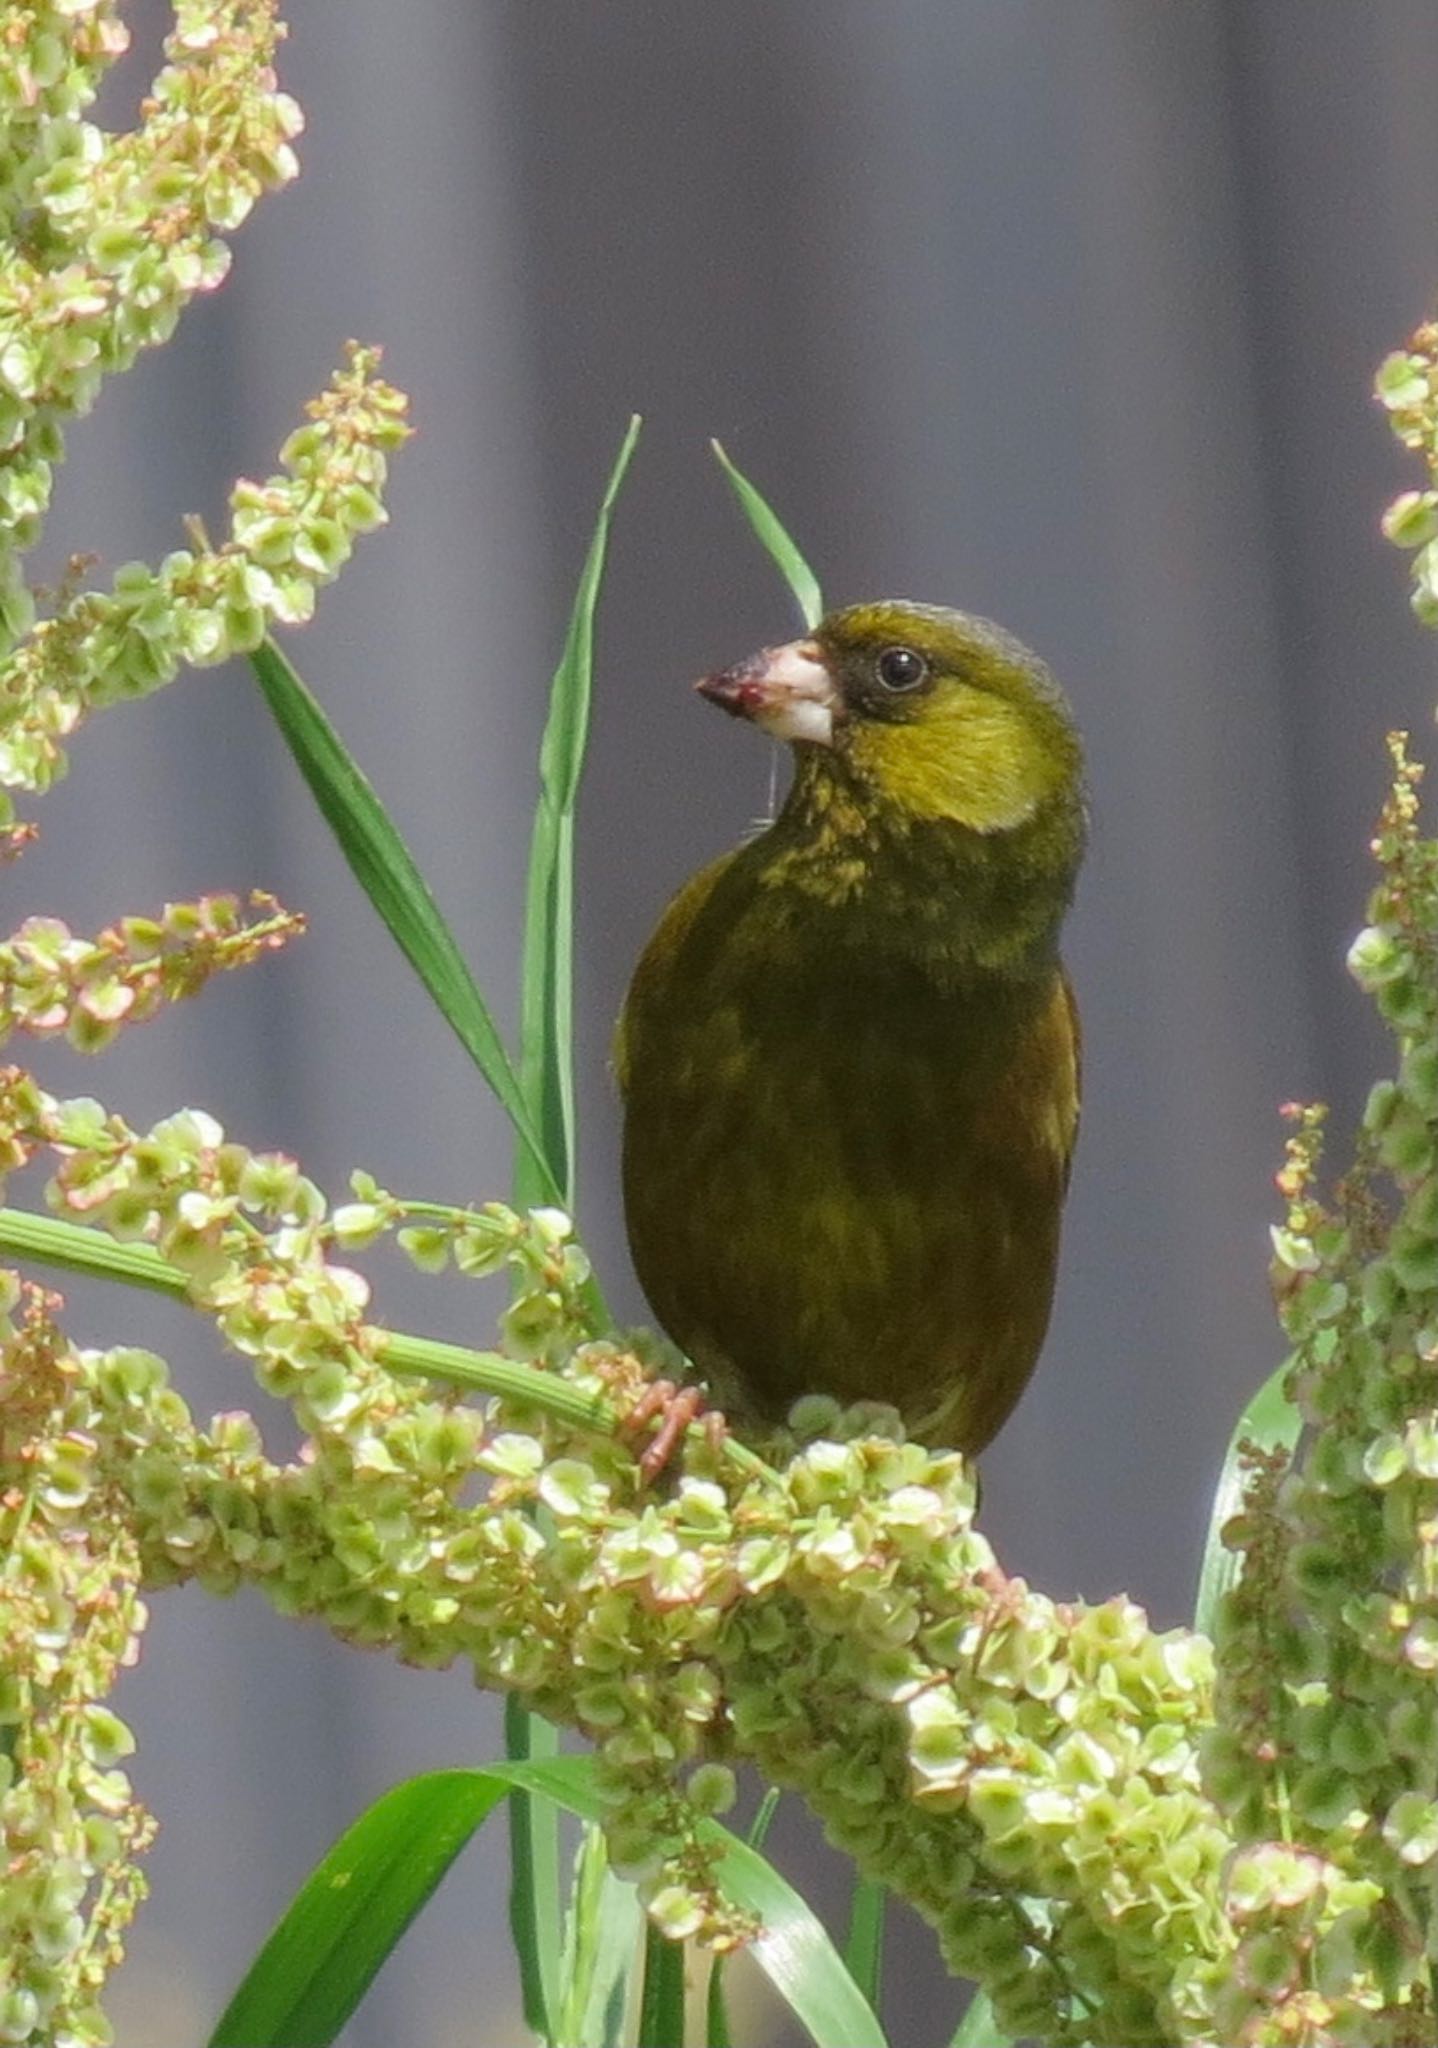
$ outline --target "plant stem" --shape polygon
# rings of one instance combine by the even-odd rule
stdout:
[[[373,1358],[395,1374],[422,1376],[532,1407],[561,1421],[612,1434],[618,1430],[619,1419],[607,1403],[575,1387],[564,1376],[487,1351],[473,1350],[429,1337],[368,1327]],[[191,1296],[188,1276],[147,1244],[121,1242],[96,1229],[8,1207],[0,1207],[0,1253],[90,1277],[97,1277],[162,1294],[203,1311],[203,1304]],[[724,1442],[724,1455],[743,1475],[760,1476],[771,1470],[762,1458],[730,1437]]]
[[[374,1357],[396,1374],[425,1376],[531,1406],[564,1421],[612,1432],[618,1421],[608,1404],[574,1387],[559,1375],[488,1352],[477,1351],[419,1335],[371,1329]],[[97,1230],[7,1207],[0,1209],[0,1251],[75,1273],[118,1281],[203,1307],[190,1296],[188,1276],[145,1243],[121,1243]]]

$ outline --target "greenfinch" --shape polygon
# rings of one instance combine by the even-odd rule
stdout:
[[[634,973],[617,1033],[616,1064],[624,1105],[623,1180],[627,1229],[637,1274],[660,1325],[688,1356],[732,1422],[767,1431],[805,1394],[892,1406],[919,1441],[973,1454],[993,1439],[1030,1379],[1048,1324],[1080,1095],[1080,1027],[1058,945],[1085,844],[1082,748],[1069,705],[1043,662],[999,626],[951,609],[891,600],[833,611],[807,638],[762,652],[697,684],[706,699],[792,746],[794,778],[769,827],[695,875],[668,906]]]

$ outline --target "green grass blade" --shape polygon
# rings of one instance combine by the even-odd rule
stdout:
[[[717,438],[711,446],[754,533],[788,584],[807,629],[812,629],[822,618],[824,609],[819,583],[808,563],[770,506],[757,489],[732,461]]]
[[[394,1787],[349,1828],[307,1879],[259,1953],[212,2035],[208,2048],[327,2048],[357,2008],[369,1984],[466,1842],[502,1798],[520,1788],[543,1794],[585,1822],[597,1822],[603,1814],[590,1757],[567,1756],[544,1761],[432,1772]],[[818,2048],[887,2048],[878,2022],[849,1977],[833,1944],[809,1907],[762,1857],[715,1822],[702,1828],[721,1850],[717,1877],[726,1897],[760,1916],[765,1928],[751,1950]]]
[[[716,1874],[725,1897],[759,1916],[765,1929],[749,1950],[818,2048],[888,2048],[876,2017],[844,1967],[840,1954],[815,1914],[795,1890],[760,1854],[716,1822],[703,1822],[700,1830],[723,1849]],[[602,1809],[594,1785],[590,1758],[564,1757],[551,1764],[512,1767],[513,1780],[550,1793],[561,1805],[587,1819],[599,1819]]]
[[[557,2029],[559,2048],[621,2048],[627,2010],[629,1974],[640,1947],[642,1916],[634,1886],[618,1879],[610,1868],[605,1837],[597,1825],[586,1826],[575,1864],[575,1876],[563,1958],[561,2003]]]
[[[516,1155],[513,1196],[520,1209],[548,1199],[573,1209],[574,1148],[572,971],[574,811],[587,743],[592,685],[594,623],[613,510],[636,444],[641,421],[630,421],[605,489],[573,604],[565,645],[551,684],[548,714],[540,751],[540,789],[531,841],[523,947],[519,1083],[531,1125],[540,1135],[548,1178],[543,1181],[533,1148],[521,1145]],[[520,1791],[511,1807],[510,1921],[520,1964],[527,2024],[551,2040],[560,2010],[563,1944],[557,1811],[547,1802]],[[511,1762],[544,1761],[558,1754],[554,1729],[511,1699],[505,1712],[506,1753]]]
[[[745,1838],[749,1848],[761,1853],[781,1797],[780,1788],[770,1785],[766,1790]]]
[[[685,2041],[685,1949],[683,1943],[665,1939],[651,1923],[646,1930],[644,1956],[644,1977],[636,2048],[682,2048]]]
[[[412,1779],[387,1792],[343,1834],[306,1881],[260,1951],[210,2037],[209,2048],[326,2048],[350,2019],[381,1966],[479,1825],[511,1789],[496,1773],[452,1769]]]
[[[508,1897],[509,1922],[520,1974],[522,2001],[527,2026],[544,2041],[557,2042],[562,1989],[563,1926],[561,1912],[560,1846],[557,1809],[551,1799],[533,1795],[521,1785],[512,1798],[509,1817],[510,1883]],[[516,1765],[539,1765],[559,1759],[559,1732],[551,1722],[525,1708],[520,1698],[510,1694],[505,1701],[504,1731],[507,1762]]]
[[[725,1894],[760,1915],[764,1930],[749,1950],[818,2048],[887,2048],[886,2038],[875,2012],[844,1966],[842,1957],[812,1910],[763,1856],[736,1837],[726,1836],[726,1851],[718,1873]]]
[[[541,1133],[490,1013],[425,880],[375,792],[318,703],[274,641],[266,640],[250,659],[267,704],[292,755],[358,882],[504,1109],[523,1146],[529,1166],[530,1201],[562,1203],[561,1183],[548,1162]]]
[[[540,751],[540,792],[531,841],[523,954],[520,1079],[523,1094],[562,1203],[572,1208],[574,1140],[572,983],[574,811],[587,743],[592,689],[594,619],[603,577],[612,514],[637,442],[641,421],[631,418],[605,489],[575,597],[564,649],[552,681],[548,715]],[[533,1206],[532,1160],[522,1154],[516,1164],[516,1201],[519,1207]]]
[[[707,1994],[706,2021],[706,2048],[733,2048],[724,1991],[726,1959],[717,1955],[712,1964]],[[781,1796],[779,1788],[770,1785],[766,1790],[745,1838],[749,1847],[758,1853],[762,1849]]]
[[[715,1957],[711,1967],[706,1999],[705,2048],[734,2048],[724,1987],[725,1971],[725,1957]]]
[[[880,2003],[883,1942],[887,1888],[872,1880],[857,1876],[853,1889],[849,1927],[843,1950],[844,1964],[870,2005],[877,2011]]]
[[[1242,1412],[1233,1430],[1213,1500],[1208,1531],[1202,1558],[1195,1612],[1195,1628],[1213,1637],[1223,1597],[1238,1581],[1242,1570],[1241,1556],[1222,1545],[1221,1529],[1242,1507],[1244,1479],[1239,1447],[1250,1440],[1266,1451],[1292,1450],[1301,1429],[1301,1415],[1283,1391],[1287,1368],[1280,1367],[1267,1379]]]
[[[997,2026],[988,1994],[980,1987],[975,1987],[973,1996],[963,2018],[951,2039],[950,2048],[1013,2048],[1012,2038]]]

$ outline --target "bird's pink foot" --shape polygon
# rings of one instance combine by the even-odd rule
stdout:
[[[668,1378],[652,1381],[624,1421],[624,1435],[637,1440],[651,1423],[657,1419],[660,1425],[640,1456],[640,1471],[643,1482],[650,1485],[665,1470],[689,1425],[702,1417],[711,1446],[716,1449],[725,1432],[724,1418],[718,1410],[706,1409],[703,1391],[696,1386],[679,1386]]]

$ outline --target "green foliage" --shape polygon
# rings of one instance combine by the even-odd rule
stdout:
[[[572,997],[574,814],[587,742],[592,688],[594,625],[613,511],[641,429],[637,415],[630,421],[603,496],[577,590],[562,656],[553,677],[540,755],[540,786],[531,841],[521,968],[520,1091],[525,1113],[515,1160],[513,1192],[517,1206],[557,1199],[572,1207],[575,1145]],[[553,2039],[560,1998],[561,1951],[558,1816],[548,1803],[520,1790],[512,1803],[510,1917],[520,1964],[526,2021],[537,2034]],[[548,1759],[558,1754],[556,1728],[511,1696],[505,1707],[506,1751],[511,1760]]]
[[[572,1205],[574,1138],[572,993],[574,814],[587,743],[592,689],[594,619],[604,568],[611,517],[638,439],[640,420],[631,419],[603,496],[590,548],[581,574],[563,654],[553,680],[540,757],[540,787],[531,842],[522,967],[521,1066],[525,1098],[542,1135],[550,1179],[566,1205]],[[530,1159],[522,1153],[516,1164],[516,1203],[553,1198],[533,1177]]]
[[[0,1243],[21,1257],[170,1292],[207,1317],[299,1427],[301,1455],[278,1462],[243,1411],[197,1423],[162,1359],[132,1348],[77,1351],[50,1296],[7,1280],[0,1308],[0,2039],[101,2048],[103,1986],[144,1888],[137,1861],[152,1831],[122,1769],[132,1738],[105,1703],[145,1624],[144,1598],[175,1584],[259,1589],[281,1610],[419,1666],[461,1661],[530,1717],[581,1731],[594,1752],[446,1773],[399,1788],[354,1825],[288,1910],[213,2038],[328,2041],[469,1835],[500,1797],[558,1800],[587,1824],[564,1930],[551,1875],[535,1866],[522,1962],[554,2048],[678,2040],[681,1940],[751,1949],[818,2044],[877,2048],[878,1896],[893,1889],[933,1922],[951,1968],[980,1986],[955,2042],[1341,2044],[1395,2048],[1433,2037],[1438,1751],[1438,844],[1419,831],[1418,770],[1395,734],[1392,787],[1375,842],[1380,877],[1349,966],[1393,1037],[1393,1071],[1371,1090],[1352,1166],[1330,1194],[1318,1182],[1322,1112],[1294,1110],[1272,1272],[1289,1356],[1241,1417],[1216,1497],[1195,1631],[1155,1632],[1131,1601],[1057,1604],[1005,1573],[975,1523],[973,1476],[960,1458],[878,1438],[811,1441],[781,1469],[693,1432],[663,1493],[644,1483],[625,1423],[647,1387],[644,1363],[610,1331],[566,1208],[573,1148],[569,997],[572,823],[588,716],[593,630],[609,521],[634,429],[610,479],[552,695],[531,874],[521,1058],[512,1062],[420,876],[326,717],[264,634],[299,618],[381,511],[386,455],[404,439],[403,402],[356,349],[264,485],[236,486],[230,536],[120,571],[107,592],[66,591],[38,622],[19,558],[38,538],[65,425],[225,267],[224,232],[292,172],[297,113],[272,78],[277,22],[265,0],[184,0],[141,126],[111,137],[84,116],[124,37],[113,0],[51,0],[17,15],[0,84],[0,430],[0,785],[43,792],[85,716],[234,650],[252,652],[269,702],[358,876],[501,1101],[522,1141],[519,1200],[467,1208],[394,1196],[361,1173],[336,1205],[287,1156],[251,1153],[199,1110],[136,1131],[92,1097],[60,1101],[20,1067],[0,1074],[0,1171],[45,1161],[47,1215],[0,1211]],[[0,1027],[89,1049],[289,935],[289,914],[214,898],[120,921],[90,941],[34,917],[0,948]],[[717,1825],[744,1759],[802,1796],[862,1872],[846,1969],[823,1930],[759,1854]],[[493,1352],[384,1330],[355,1259],[389,1234],[424,1272],[511,1279]],[[1414,556],[1416,610],[1438,622],[1438,329],[1425,327],[1380,372],[1380,397],[1436,487],[1402,496],[1385,525]],[[769,506],[721,454],[742,508],[812,622],[818,585]],[[649,1914],[643,1979],[634,1977],[633,1901]],[[717,1984],[706,2017],[711,2048],[730,2036]]]
[[[1438,486],[1438,324],[1426,321],[1412,336],[1405,348],[1386,357],[1377,374],[1374,387],[1379,401],[1387,410],[1395,433],[1404,446],[1424,457],[1433,486]],[[1399,495],[1384,514],[1383,531],[1399,547],[1413,551],[1411,600],[1415,613],[1425,625],[1438,625],[1438,487],[1419,491],[1409,490]]]
[[[358,2005],[379,1967],[474,1833],[500,1802],[522,1790],[542,1794],[591,1825],[605,1812],[590,1758],[568,1757],[541,1762],[504,1762],[479,1769],[436,1771],[395,1786],[350,1827],[314,1870],[259,1953],[211,2037],[210,2048],[318,2048],[333,2040]],[[711,1821],[705,1824],[722,1886],[737,1911],[764,1925],[755,1958],[817,2045],[842,2041],[849,2048],[883,2048],[882,2035],[822,1927],[805,1903],[753,1850]],[[682,1950],[660,1937],[650,1954],[663,1960],[650,1975],[645,2040],[671,2048],[682,2036]],[[583,1919],[597,1918],[598,1890],[591,1884],[576,1903]],[[593,2034],[561,2031],[563,2048],[598,2048]],[[597,1937],[592,1923],[578,1931],[580,1943]]]
[[[285,471],[262,486],[240,482],[231,494],[232,531],[225,543],[173,550],[156,569],[134,562],[116,570],[110,592],[84,591],[68,597],[53,616],[37,621],[0,666],[0,785],[43,792],[66,768],[63,740],[97,710],[149,694],[172,680],[182,666],[212,666],[260,646],[271,622],[300,623],[313,612],[316,589],[337,575],[356,537],[385,521],[380,499],[388,453],[406,439],[403,397],[377,378],[378,352],[353,346],[327,393],[311,405],[313,420],[290,436],[280,454]],[[0,580],[15,563],[14,540],[0,551]],[[9,823],[9,798],[4,796],[0,824]]]
[[[252,665],[274,720],[359,884],[503,1108],[532,1162],[533,1200],[561,1201],[560,1184],[547,1163],[543,1140],[497,1028],[470,971],[408,849],[371,786],[322,709],[278,647],[268,638],[250,654]]]
[[[823,616],[823,603],[819,583],[812,569],[770,506],[757,489],[732,461],[721,444],[715,439],[711,446],[755,535],[790,588],[806,628],[812,629]]]
[[[1287,1391],[1289,1373],[1286,1365],[1277,1369],[1244,1408],[1232,1433],[1212,1505],[1208,1532],[1202,1557],[1195,1609],[1195,1628],[1210,1637],[1215,1632],[1224,1598],[1237,1587],[1242,1571],[1242,1554],[1225,1537],[1240,1510],[1255,1468],[1266,1460],[1284,1465],[1296,1444],[1302,1420]]]
[[[849,1928],[843,1950],[846,1967],[873,2007],[877,2008],[880,2003],[886,1894],[882,1885],[874,1880],[860,1879],[855,1887],[851,1907]]]

